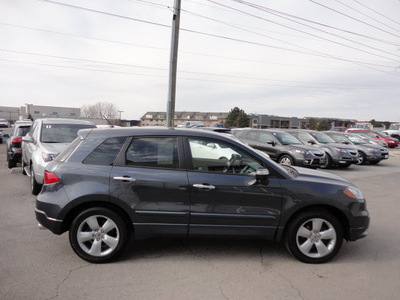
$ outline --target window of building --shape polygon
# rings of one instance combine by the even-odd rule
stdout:
[[[208,117],[212,120],[216,120],[219,118],[216,116],[210,116]]]
[[[153,118],[153,115],[149,114],[148,115],[147,113],[146,118],[151,119]]]

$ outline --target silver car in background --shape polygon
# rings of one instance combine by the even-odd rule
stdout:
[[[60,119],[41,119],[35,120],[29,132],[22,140],[22,165],[23,173],[30,176],[31,190],[33,195],[37,195],[41,190],[44,177],[44,170],[48,163],[54,159],[59,153],[66,149],[73,140],[77,137],[77,133],[80,129],[91,128],[96,128],[95,124],[87,121],[72,119]]]

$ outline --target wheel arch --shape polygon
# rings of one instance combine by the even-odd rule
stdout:
[[[331,214],[336,217],[342,226],[344,238],[348,241],[349,235],[349,223],[347,218],[345,214],[339,209],[335,207],[327,205],[311,205],[302,208],[296,211],[286,220],[285,224],[281,227],[283,230],[278,231],[276,238],[277,242],[286,239],[287,229],[290,223],[299,215],[305,212],[318,210],[327,212]]]
[[[125,223],[126,223],[127,229],[133,232],[133,224],[129,216],[123,208],[118,205],[114,203],[102,201],[89,201],[80,204],[70,210],[64,218],[61,231],[63,233],[69,230],[72,223],[76,216],[83,211],[90,208],[96,207],[100,207],[107,208],[111,210],[121,216]]]

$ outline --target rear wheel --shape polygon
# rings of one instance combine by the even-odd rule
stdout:
[[[102,263],[107,262],[116,257],[124,248],[128,240],[128,231],[127,226],[122,217],[110,209],[102,207],[95,207],[84,210],[72,222],[69,233],[70,244],[76,254],[86,261],[93,263]]]
[[[340,249],[343,241],[343,229],[341,224],[336,217],[324,210],[312,210],[300,214],[290,223],[286,233],[286,245],[289,251],[299,260],[306,263],[323,263],[328,261],[334,257]]]

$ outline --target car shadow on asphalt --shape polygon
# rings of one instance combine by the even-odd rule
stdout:
[[[120,257],[119,261],[123,261],[149,259],[160,259],[166,257],[175,257],[195,259],[202,259],[206,260],[213,259],[226,260],[233,259],[255,259],[268,260],[275,259],[279,260],[288,258],[296,261],[289,253],[282,244],[270,241],[253,239],[207,238],[177,239],[178,238],[153,238],[155,239],[139,240],[131,239],[126,248]]]

